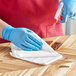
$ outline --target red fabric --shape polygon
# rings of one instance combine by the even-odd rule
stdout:
[[[59,3],[58,0],[0,0],[0,18],[7,22],[9,24],[13,26],[14,27],[25,27],[32,30],[38,34],[39,36],[43,38],[48,37],[60,36],[63,35],[62,29],[62,25],[61,23],[57,23],[56,26],[55,31],[53,31],[52,26],[54,22],[54,16],[56,12],[58,4]],[[1,42],[2,42],[1,38],[0,41]],[[51,32],[48,31],[50,30]]]

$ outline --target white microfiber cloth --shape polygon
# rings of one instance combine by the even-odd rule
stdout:
[[[44,40],[40,38],[37,34],[33,33],[33,35],[35,35],[38,39],[42,41],[43,45],[41,50],[37,51],[25,51],[19,48],[13,44],[11,42],[11,50],[10,55],[17,58],[28,61],[35,63],[42,64],[42,65],[46,65],[51,63],[61,58],[63,56],[61,55],[52,49]]]

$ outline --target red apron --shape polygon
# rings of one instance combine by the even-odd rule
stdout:
[[[54,16],[56,12],[58,4],[59,3],[58,0],[0,0],[0,18],[6,22],[14,27],[24,27],[32,30],[36,33],[41,37],[43,38],[48,37],[60,36],[63,35],[62,26],[62,24],[58,22],[55,27],[55,30],[53,30]],[[0,39],[0,42],[5,42],[4,40]]]

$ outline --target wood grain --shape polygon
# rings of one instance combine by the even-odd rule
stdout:
[[[55,62],[50,64],[51,65],[44,66],[40,65],[25,61],[14,58],[9,55],[10,50],[11,51],[10,45],[11,44],[7,43],[0,44],[0,76],[76,76],[76,71],[75,73],[76,69],[76,35],[71,35],[69,36],[64,36],[48,38],[44,39],[47,43],[48,40],[50,46],[52,46],[55,50],[63,55],[63,58]]]

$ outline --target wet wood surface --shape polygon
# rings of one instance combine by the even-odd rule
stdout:
[[[70,35],[68,36],[64,36],[56,37],[48,38],[44,39],[47,43],[55,49],[55,51],[56,51],[63,55],[63,58],[54,62],[50,64],[45,66],[36,64],[29,62],[17,59],[10,56],[9,54],[10,50],[11,52],[10,43],[6,43],[0,44],[0,76],[76,76],[76,35]]]

